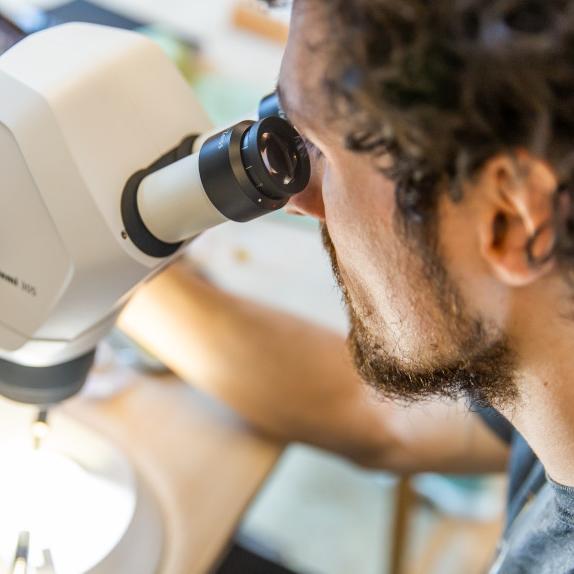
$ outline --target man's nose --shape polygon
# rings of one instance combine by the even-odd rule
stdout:
[[[325,209],[322,192],[322,186],[317,176],[312,176],[310,183],[304,191],[291,198],[286,208],[287,212],[294,215],[310,216],[321,221],[325,221]]]

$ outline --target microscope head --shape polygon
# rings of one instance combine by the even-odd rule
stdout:
[[[207,138],[201,150],[194,149],[195,137],[213,130],[208,118],[174,65],[155,43],[136,33],[88,24],[71,24],[32,34],[0,57],[0,263],[0,393],[20,401],[42,404],[60,401],[77,392],[88,373],[98,341],[107,333],[135,287],[172,261],[196,234],[229,219],[245,221],[281,208],[292,194],[302,191],[309,179],[309,160],[294,130],[284,119],[278,128],[287,148],[287,160],[274,163],[295,170],[287,187],[270,167],[264,143],[275,129],[250,122]],[[141,233],[147,233],[156,243],[170,248],[157,251],[147,249]],[[259,180],[252,177],[250,161],[258,162]]]

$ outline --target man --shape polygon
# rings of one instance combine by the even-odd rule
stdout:
[[[338,337],[279,314],[228,297],[199,282],[181,266],[173,268],[139,294],[122,319],[123,328],[161,356],[174,370],[225,398],[257,426],[284,439],[307,441],[340,452],[363,464],[398,471],[486,472],[510,467],[508,522],[492,572],[574,573],[574,327],[571,274],[574,233],[572,197],[574,143],[574,1],[553,0],[295,0],[292,29],[279,84],[282,106],[307,141],[313,160],[313,179],[307,190],[291,201],[291,210],[319,218],[353,324],[348,344],[361,377],[386,400],[376,404],[353,371]]]

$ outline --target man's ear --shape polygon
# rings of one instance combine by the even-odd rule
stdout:
[[[558,185],[555,175],[546,163],[526,152],[520,152],[516,155],[500,155],[493,158],[485,165],[472,186],[478,197],[480,206],[479,235],[481,254],[498,279],[510,286],[519,287],[528,285],[550,272],[555,262],[551,256],[556,238],[554,223],[554,200]]]

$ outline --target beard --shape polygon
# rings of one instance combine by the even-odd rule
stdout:
[[[442,316],[440,322],[449,349],[448,356],[423,361],[404,358],[391,351],[384,330],[373,327],[372,321],[364,319],[371,316],[345,282],[340,268],[335,247],[326,225],[322,225],[322,237],[325,248],[330,257],[334,275],[344,297],[350,324],[350,330],[347,342],[355,365],[363,380],[375,390],[380,398],[402,402],[406,404],[437,399],[458,400],[463,398],[478,406],[492,406],[500,409],[510,407],[518,401],[518,389],[515,379],[515,356],[503,334],[490,332],[481,320],[470,316],[455,285],[448,275],[435,241],[420,241],[407,236],[406,228],[400,230],[403,242],[422,265],[425,291],[433,298]]]

